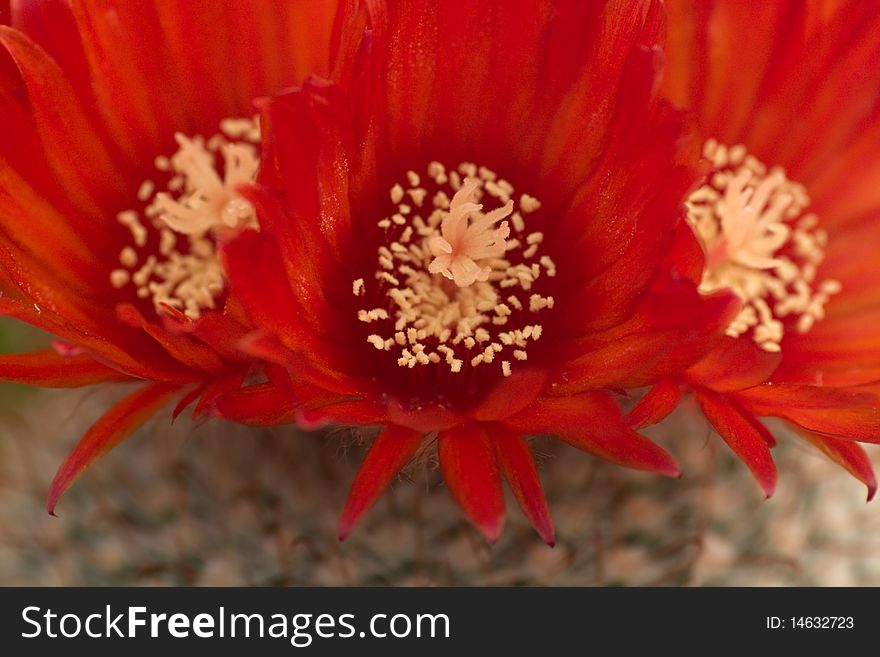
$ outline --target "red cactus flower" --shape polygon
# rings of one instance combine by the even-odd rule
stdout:
[[[688,222],[693,228],[691,273],[704,292],[731,288],[744,303],[722,343],[683,377],[711,424],[756,476],[768,497],[776,486],[776,472],[770,452],[775,440],[758,418],[766,415],[784,419],[797,433],[866,484],[870,500],[877,486],[871,463],[858,442],[880,443],[880,262],[875,251],[880,240],[880,67],[880,19],[871,3],[743,3],[721,0],[709,2],[670,2],[668,65],[663,90],[667,97],[695,112],[705,143],[704,153],[711,168],[704,184],[688,198]],[[669,381],[651,391],[638,411],[640,425],[658,420],[678,403],[678,384]]]
[[[243,234],[223,248],[232,288],[259,329],[245,340],[245,350],[289,369],[292,404],[280,404],[271,389],[255,386],[217,400],[222,415],[257,424],[294,419],[311,426],[327,422],[383,426],[355,478],[338,530],[343,538],[426,441],[435,438],[440,470],[456,502],[491,541],[499,536],[505,518],[501,479],[506,479],[524,513],[547,544],[554,541],[553,529],[526,436],[546,433],[614,463],[675,476],[680,472],[671,455],[630,428],[608,390],[648,384],[695,362],[722,333],[739,308],[734,295],[724,291],[703,299],[665,256],[682,219],[681,204],[697,175],[698,144],[687,137],[682,114],[655,98],[661,57],[655,44],[663,28],[659,3],[572,2],[506,2],[368,2],[368,37],[360,48],[351,46],[340,87],[314,79],[262,107],[267,134],[259,183],[246,197],[256,207],[262,230]],[[347,26],[356,33],[364,19],[360,15]]]
[[[176,414],[198,399],[198,414],[221,392],[239,387],[252,366],[234,347],[249,325],[236,300],[227,293],[225,274],[215,252],[217,242],[255,224],[253,209],[235,189],[254,178],[259,150],[252,100],[298,82],[311,71],[327,74],[335,2],[237,2],[69,2],[43,0],[13,3],[9,24],[0,27],[0,240],[0,312],[32,324],[58,337],[53,350],[0,356],[0,379],[45,386],[72,387],[108,381],[146,382],[101,418],[78,444],[55,478],[47,504],[51,512],[59,496],[89,463],[117,444],[165,403],[179,398]]]

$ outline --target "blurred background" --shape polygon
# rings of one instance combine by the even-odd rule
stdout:
[[[335,524],[353,475],[371,436],[344,429],[307,433],[286,426],[262,432],[212,420],[196,426],[183,417],[172,427],[166,411],[85,473],[63,499],[54,518],[44,511],[45,494],[59,464],[85,430],[126,388],[109,386],[82,390],[33,390],[5,384],[0,387],[0,585],[880,585],[880,505],[865,503],[865,487],[795,438],[783,435],[775,454],[780,472],[778,492],[767,502],[746,469],[693,411],[685,410],[650,433],[679,459],[685,475],[677,481],[611,466],[554,441],[539,439],[533,443],[557,530],[557,546],[551,550],[538,539],[509,497],[507,528],[498,543],[491,547],[464,521],[441,482],[435,463],[427,454],[413,465],[343,544],[336,541]],[[17,324],[1,322],[0,349],[7,352],[40,346],[45,339]],[[880,450],[870,445],[869,451],[880,466]]]

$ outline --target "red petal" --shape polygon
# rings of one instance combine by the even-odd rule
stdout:
[[[84,296],[92,296],[96,286],[106,286],[108,282],[106,267],[102,267],[93,256],[97,248],[113,249],[109,231],[92,217],[83,214],[70,204],[45,158],[35,156],[43,151],[30,111],[19,98],[20,90],[15,86],[10,89],[0,89],[0,114],[5,118],[0,127],[0,224],[3,242],[8,242],[13,253],[23,250],[33,255],[37,263],[42,264],[41,275]]]
[[[699,390],[696,395],[706,417],[722,438],[752,472],[765,492],[767,498],[771,497],[776,487],[777,473],[769,448],[761,432],[756,429],[755,424],[756,420],[745,415],[725,397],[705,390]]]
[[[743,126],[754,112],[760,85],[767,66],[772,62],[784,34],[786,39],[800,33],[802,21],[797,8],[809,4],[798,2],[759,3],[745,7],[736,1],[722,0],[715,2],[692,2],[688,0],[672,0],[667,3],[669,12],[668,63],[664,81],[665,93],[681,106],[700,109],[699,117],[706,133],[731,144],[741,137]]]
[[[117,305],[117,315],[122,322],[136,328],[141,328],[163,348],[173,358],[189,368],[215,374],[223,372],[226,366],[215,351],[209,347],[185,335],[173,335],[163,327],[148,321],[132,304],[125,303]]]
[[[480,530],[491,543],[500,536],[504,522],[504,501],[498,465],[494,451],[483,430],[476,425],[469,424],[441,432],[438,439],[439,465],[442,475],[453,497],[467,516]]]
[[[838,297],[833,298],[828,308],[829,314],[808,333],[787,335],[782,347],[785,357],[773,378],[774,382],[783,383],[820,384],[831,387],[848,387],[880,380],[880,335],[876,329],[880,321],[880,288],[877,284],[876,245],[880,240],[880,223],[875,223],[872,236],[860,230],[848,230],[845,236],[834,235],[833,245],[847,250],[845,242],[854,234],[861,238],[858,248],[871,253],[861,258],[856,250],[848,250],[846,257],[849,269],[865,279],[861,282],[839,278],[839,268],[825,268],[828,261],[823,262],[823,271],[831,273],[831,277],[842,282],[844,292]]]
[[[764,351],[750,339],[741,339],[725,336],[717,346],[703,359],[687,370],[686,380],[699,386],[719,392],[729,392],[751,387],[767,381],[782,361],[782,354]]]
[[[208,312],[196,321],[186,319],[179,321],[168,316],[162,316],[172,332],[189,333],[210,347],[228,361],[242,360],[243,355],[236,347],[241,339],[249,332],[248,328],[232,317],[226,309],[222,312]]]
[[[369,100],[382,160],[405,163],[415,153],[430,152],[438,161],[459,162],[476,152],[487,165],[527,173],[547,198],[565,198],[593,169],[623,108],[616,107],[617,96],[626,97],[637,83],[623,75],[631,52],[641,43],[655,43],[660,28],[646,2],[622,12],[603,2],[542,3],[521,1],[511,8],[491,2],[431,3],[373,2],[367,4],[374,22],[370,34],[375,66],[369,84],[374,94]],[[461,103],[460,98],[480,98],[480,103]]]
[[[553,398],[540,398],[518,415],[503,421],[504,425],[514,431],[523,434],[550,434],[586,452],[626,467],[657,472],[674,477],[680,476],[680,470],[674,459],[663,449],[626,425],[619,408],[607,394],[596,392],[573,396]]]
[[[27,85],[28,99],[47,159],[70,198],[80,210],[93,214],[104,205],[107,198],[113,198],[111,190],[124,188],[124,179],[119,176],[118,169],[101,142],[97,139],[88,117],[82,112],[80,103],[61,71],[45,52],[17,31],[0,25],[0,41],[15,60]]]
[[[423,433],[392,425],[386,428],[375,440],[364,459],[355,477],[339,522],[339,539],[344,540],[364,513],[372,507],[392,480],[413,457],[422,441]]]
[[[107,0],[94,0],[87,3],[73,3],[72,10],[89,68],[95,103],[113,140],[134,163],[147,161],[166,145],[170,146],[174,129],[188,130],[193,126],[187,119],[193,105],[199,106],[198,99],[187,98],[180,89],[180,76],[169,64],[166,49],[156,50],[155,44],[164,42],[153,5],[149,3],[112,3]]]
[[[264,149],[264,160],[259,179],[260,183],[282,192],[290,222],[298,227],[300,246],[293,245],[286,229],[278,237],[284,256],[306,249],[314,258],[329,257],[329,262],[314,261],[313,266],[326,269],[333,261],[343,262],[350,249],[352,230],[348,188],[354,140],[348,103],[337,86],[317,79],[310,79],[301,88],[278,96],[264,108],[269,130]],[[300,268],[299,263],[287,261],[291,278]],[[267,229],[274,232],[274,225],[266,225]]]
[[[307,380],[310,384],[322,387],[328,391],[344,395],[354,395],[363,394],[364,390],[359,386],[360,382],[348,377],[342,372],[331,370],[318,361],[308,358],[308,354],[301,354],[293,351],[283,344],[280,339],[273,334],[257,330],[245,336],[237,345],[241,352],[263,361],[275,364],[297,373],[297,377]]]
[[[755,415],[780,417],[811,431],[840,438],[880,444],[880,397],[875,390],[865,387],[841,388],[776,384],[767,384],[736,393],[736,398]]]
[[[852,441],[842,440],[798,429],[797,433],[807,441],[811,443],[821,451],[830,459],[844,468],[857,479],[866,485],[868,502],[873,498],[877,490],[877,482],[870,457],[860,445]]]
[[[667,260],[674,270],[676,279],[680,278],[691,282],[694,286],[698,286],[701,282],[705,260],[705,255],[703,248],[692,227],[686,222],[681,222],[676,229],[675,236],[667,254]]]
[[[153,415],[174,396],[179,393],[181,387],[162,384],[152,384],[140,389],[119,402],[90,428],[77,444],[60,467],[52,482],[47,501],[47,509],[52,515],[60,498],[86,468],[125,439]]]
[[[292,423],[295,417],[294,401],[270,382],[245,387],[223,395],[214,400],[212,407],[208,413],[212,416],[221,417],[247,425],[261,427]]]
[[[510,432],[497,425],[488,425],[487,434],[495,448],[501,472],[512,490],[524,514],[543,540],[553,548],[555,542],[553,524],[533,458],[525,440],[521,436]]]
[[[681,392],[678,384],[669,380],[664,380],[655,385],[648,393],[644,395],[626,417],[628,423],[633,429],[638,429],[658,423],[675,410],[681,398]]]
[[[127,376],[98,362],[86,355],[62,356],[54,348],[42,351],[24,354],[0,355],[0,380],[22,383],[29,385],[56,388],[73,388],[111,381],[130,380]]]
[[[522,368],[515,371],[511,376],[500,379],[483,398],[477,407],[470,412],[469,416],[476,420],[487,421],[502,420],[519,412],[532,403],[544,387],[548,377],[546,371]]]
[[[386,408],[372,401],[361,399],[349,399],[318,407],[298,409],[296,415],[297,423],[304,428],[313,429],[333,423],[337,424],[360,425],[382,424],[389,419]]]
[[[193,419],[197,419],[202,415],[207,413],[208,409],[212,408],[217,399],[226,394],[234,392],[240,388],[245,377],[246,371],[242,369],[237,372],[234,372],[228,376],[218,378],[208,383],[203,390],[198,403],[193,412]]]
[[[114,319],[108,320],[113,326],[104,327],[108,337],[97,336],[89,330],[85,331],[77,324],[52,312],[51,305],[43,307],[31,302],[0,296],[0,316],[13,317],[51,333],[79,346],[87,353],[97,360],[108,362],[112,367],[134,377],[152,380],[183,383],[192,380],[192,375],[182,368],[181,364],[173,360],[151,340],[141,343],[131,339],[130,330],[120,326]],[[125,345],[124,351],[119,345]]]
[[[561,393],[577,393],[585,390],[615,387],[629,388],[650,385],[660,379],[676,375],[704,355],[720,338],[739,308],[739,301],[735,295],[726,293],[701,298],[690,283],[683,283],[671,294],[648,294],[639,303],[629,320],[609,330],[586,336],[577,342],[578,357],[569,361],[564,367],[562,376],[555,384],[555,390]]]
[[[452,409],[436,405],[432,405],[414,409],[405,407],[394,400],[388,404],[388,411],[389,419],[394,423],[427,433],[449,429],[461,424],[467,419],[459,413]]]
[[[305,322],[308,314],[294,296],[288,276],[280,260],[280,254],[275,240],[266,234],[247,231],[223,246],[221,254],[229,277],[231,290],[255,324],[277,336],[288,349],[301,353],[318,366],[329,367],[338,359],[336,353],[321,336],[320,325]],[[305,268],[297,277],[309,278],[310,272]],[[292,230],[290,236],[292,240],[297,232]],[[314,279],[309,285],[318,285]]]
[[[89,87],[87,66],[79,35],[68,3],[63,0],[38,0],[29,2],[15,1],[11,26],[25,34],[43,48],[63,69],[75,91],[88,91]]]
[[[755,418],[746,418],[750,420],[752,425],[764,440],[768,447],[773,448],[777,446],[777,442],[775,437],[759,419]]]

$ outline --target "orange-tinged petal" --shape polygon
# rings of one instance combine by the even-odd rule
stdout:
[[[863,387],[838,388],[801,385],[766,384],[736,393],[736,398],[755,415],[780,417],[813,432],[840,438],[880,444],[880,394],[874,389]]]
[[[877,482],[871,459],[862,447],[857,442],[838,439],[803,430],[798,428],[797,434],[817,448],[830,459],[845,469],[854,477],[866,485],[868,501],[872,500],[877,490]]]
[[[492,445],[479,425],[468,424],[441,432],[438,438],[438,448],[440,469],[445,482],[458,505],[490,542],[494,542],[500,536],[504,522],[504,501],[498,464]]]
[[[343,511],[339,521],[338,529],[339,539],[344,540],[364,513],[372,507],[400,470],[408,464],[420,446],[423,436],[421,432],[392,425],[386,428],[375,440],[364,459],[354,479]]]
[[[89,466],[124,440],[151,417],[180,391],[180,386],[161,384],[151,384],[141,388],[119,402],[90,428],[77,444],[60,467],[52,482],[47,501],[47,509],[52,515],[61,496]]]
[[[663,380],[654,385],[649,392],[644,395],[626,417],[629,424],[633,429],[638,429],[658,423],[675,410],[681,398],[680,385],[670,380]]]
[[[205,384],[201,384],[194,386],[182,396],[174,408],[171,415],[172,423],[194,402],[197,400],[205,389]]]

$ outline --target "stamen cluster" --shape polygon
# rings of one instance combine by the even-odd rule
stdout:
[[[726,331],[732,338],[748,334],[763,350],[779,352],[786,329],[783,320],[793,317],[796,330],[806,334],[824,315],[824,307],[830,296],[840,291],[840,283],[834,280],[816,281],[817,268],[824,258],[828,235],[818,227],[817,215],[806,212],[810,202],[803,186],[789,180],[781,168],[768,169],[741,145],[729,147],[710,139],[704,146],[704,156],[712,162],[713,168],[706,184],[691,194],[687,202],[688,220],[706,251],[706,265],[700,290],[706,292],[730,288],[744,301],[740,313]]]
[[[225,275],[217,257],[215,239],[222,230],[258,229],[253,207],[235,191],[237,186],[254,181],[259,165],[259,122],[255,119],[228,119],[221,122],[221,132],[206,140],[200,136],[190,138],[178,132],[175,136],[179,149],[171,158],[160,156],[155,159],[156,170],[167,179],[164,191],[156,191],[156,181],[146,179],[139,188],[137,199],[145,204],[142,215],[132,209],[117,214],[117,220],[131,231],[133,245],[124,247],[118,255],[122,267],[111,271],[110,280],[114,287],[121,288],[130,283],[135,286],[139,298],[150,298],[157,313],[165,312],[167,308],[177,309],[193,320],[199,318],[205,309],[214,309],[217,297],[225,290]],[[158,245],[150,249],[150,233],[148,226],[158,235]]]
[[[534,293],[533,286],[541,276],[555,277],[556,267],[550,256],[538,254],[544,237],[541,232],[527,232],[524,216],[539,210],[541,202],[525,193],[519,197],[519,209],[515,208],[515,190],[511,184],[489,169],[466,161],[451,171],[439,162],[430,162],[425,180],[416,171],[407,171],[406,184],[396,183],[389,192],[395,211],[377,223],[384,232],[383,244],[377,250],[377,268],[368,284],[363,277],[353,281],[352,290],[355,296],[379,299],[377,307],[358,310],[358,319],[375,329],[366,339],[375,349],[391,353],[398,366],[407,368],[444,364],[452,373],[460,373],[467,364],[471,367],[499,362],[504,377],[512,373],[512,360],[528,360],[528,345],[541,337],[543,329],[538,316],[555,305],[553,297]]]

